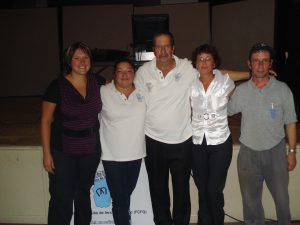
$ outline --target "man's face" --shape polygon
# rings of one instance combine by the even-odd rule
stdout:
[[[258,78],[263,78],[268,76],[269,75],[269,71],[272,66],[272,62],[273,62],[270,58],[270,53],[267,51],[263,50],[261,51],[260,51],[253,53],[250,60],[248,60],[248,66],[252,73],[252,76]]]
[[[157,60],[160,63],[167,63],[172,61],[172,56],[174,51],[174,47],[171,43],[170,37],[167,35],[159,35],[161,36],[157,36],[154,41],[154,45],[153,50]]]

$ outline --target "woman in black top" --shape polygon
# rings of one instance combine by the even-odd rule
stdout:
[[[49,225],[69,225],[73,214],[73,203],[74,205],[74,225],[89,225],[91,220],[92,215],[90,197],[90,189],[94,180],[94,176],[100,160],[101,150],[99,140],[99,129],[98,114],[102,107],[99,88],[105,81],[97,76],[90,73],[92,61],[91,52],[88,46],[80,42],[76,42],[69,47],[65,52],[64,59],[64,75],[54,80],[47,89],[43,97],[41,123],[41,138],[43,150],[43,164],[45,169],[49,174],[49,191],[51,196],[49,204],[48,221]]]

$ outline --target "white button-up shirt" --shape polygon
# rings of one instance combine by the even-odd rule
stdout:
[[[214,70],[214,80],[210,84],[206,91],[205,90],[200,80],[198,78],[193,84],[191,90],[192,121],[193,139],[193,144],[202,144],[204,135],[205,135],[206,141],[208,145],[216,145],[224,143],[230,135],[230,131],[228,126],[227,113],[227,106],[230,92],[234,89],[235,86],[233,81],[229,78],[228,74],[224,75],[223,76],[219,70]]]

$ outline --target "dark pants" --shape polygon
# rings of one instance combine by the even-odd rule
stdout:
[[[154,221],[156,225],[187,225],[189,224],[191,208],[189,186],[189,182],[191,170],[192,152],[192,143],[191,138],[184,142],[179,144],[168,144],[156,141],[146,136],[146,142],[147,156],[145,159],[148,176],[149,180],[150,192],[154,217]],[[169,173],[171,174],[173,190],[173,220],[170,211],[170,199],[168,183],[169,185]]]
[[[100,161],[100,152],[96,152],[88,155],[73,156],[54,150],[52,154],[54,161],[55,169],[54,174],[49,174],[49,190],[51,198],[49,204],[48,221],[48,225],[69,225],[73,214],[73,202],[74,204],[74,225],[90,225],[91,218],[92,214],[90,196],[90,189],[94,182],[95,173]]]
[[[103,164],[106,176],[107,183],[109,188],[112,199],[112,209],[115,225],[131,225],[130,208],[130,197],[132,193],[136,186],[141,166],[141,159],[138,160],[121,162],[111,161],[103,161]]]
[[[230,135],[229,137],[224,143],[217,145],[207,145],[206,143],[205,136],[202,145],[193,145],[193,163],[192,165],[193,177],[198,190],[199,202],[198,221],[198,225],[220,225],[224,224],[224,199],[223,190],[225,185],[228,169],[230,165],[232,157],[232,140]]]
[[[288,192],[289,174],[287,168],[286,144],[285,139],[282,139],[280,143],[270,149],[262,151],[256,151],[242,144],[239,153],[237,161],[238,172],[239,180],[243,203],[244,222],[248,225],[260,225],[265,224],[265,217],[262,202],[263,183],[265,183],[271,194],[274,200],[276,209],[277,219],[278,220],[276,224],[281,225],[291,225],[291,218],[289,204],[289,196]]]

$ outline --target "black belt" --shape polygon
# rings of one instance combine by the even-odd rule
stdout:
[[[98,132],[100,125],[99,127],[99,123],[98,123],[93,127],[92,127],[80,130],[72,130],[68,128],[64,127],[63,128],[62,130],[65,135],[73,137],[86,137],[91,135],[97,132]]]

